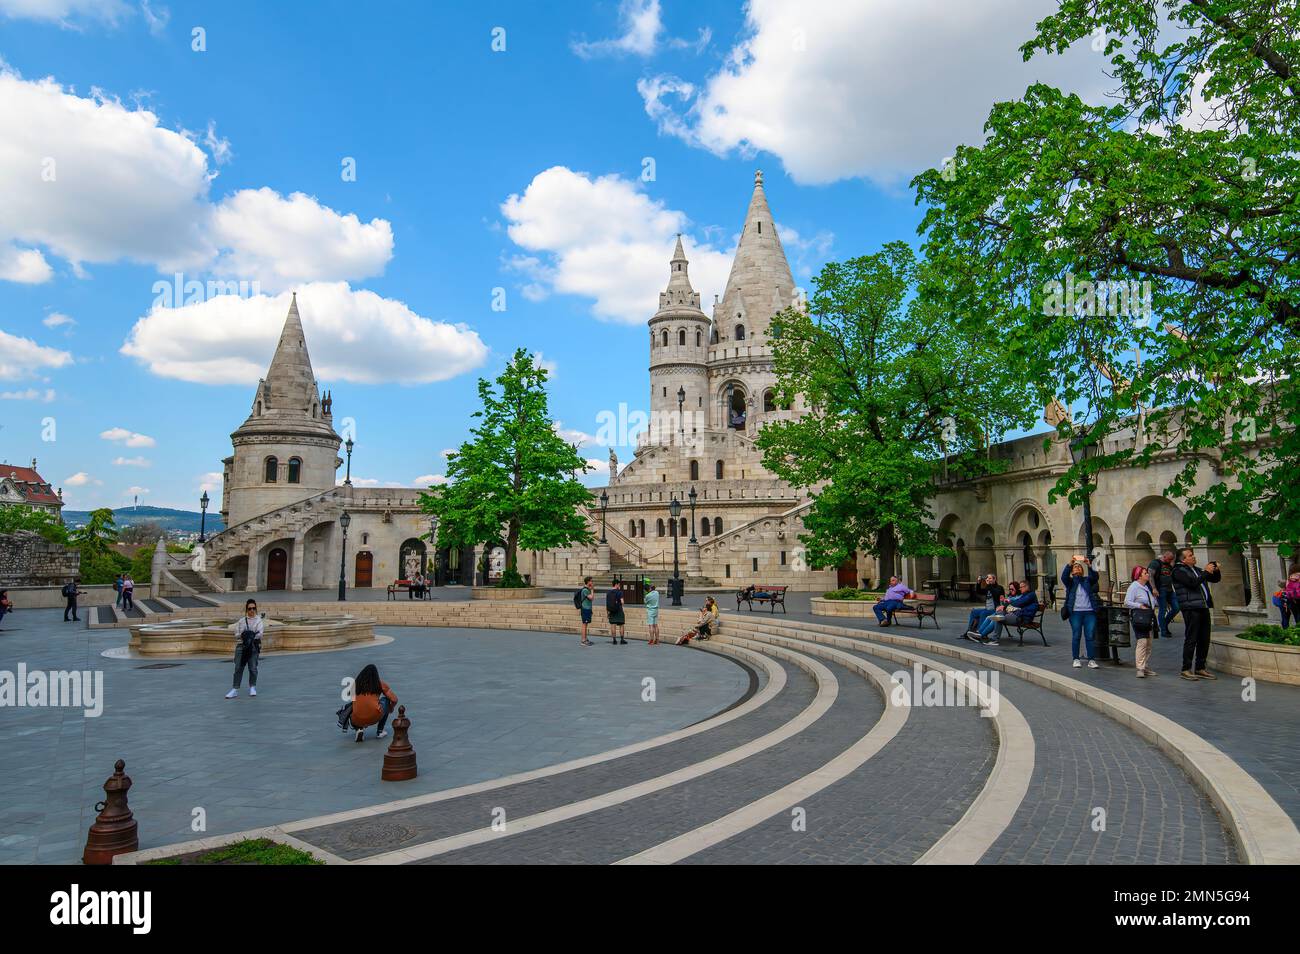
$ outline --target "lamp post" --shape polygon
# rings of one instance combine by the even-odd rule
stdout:
[[[206,541],[205,531],[206,512],[209,504],[209,496],[205,489],[200,498],[201,512],[201,525],[199,541],[200,545]]]
[[[439,551],[437,545],[437,531],[439,522],[438,517],[435,515],[430,518],[430,547],[432,551],[433,559],[433,566],[434,586],[441,585],[439,578],[440,566]]]
[[[339,580],[338,585],[338,601],[346,601],[346,579],[345,575],[346,559],[346,547],[347,533],[351,518],[346,509],[340,516],[339,521],[342,531],[342,539]]]
[[[672,606],[681,606],[681,582],[679,574],[678,521],[681,511],[681,502],[673,495],[670,501],[669,509],[672,520],[674,557],[672,587]]]
[[[351,486],[350,474],[350,463],[354,444],[353,440],[349,437],[345,444],[347,456],[347,467],[346,476],[344,484],[347,486]]]
[[[696,506],[697,492],[692,484],[688,497],[690,503],[691,515],[691,533],[689,543],[693,545],[697,544],[696,533],[696,519],[695,512]]]
[[[681,442],[684,446],[684,403],[686,396],[684,388],[679,386],[677,394],[679,409],[679,432],[681,436]]]
[[[608,502],[608,493],[603,489],[599,499],[602,518],[600,544],[607,544],[606,531],[606,513]]]

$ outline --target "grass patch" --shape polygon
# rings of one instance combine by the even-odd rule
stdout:
[[[879,600],[882,595],[853,587],[846,587],[824,593],[823,598],[830,600],[864,601],[868,600],[873,601]]]
[[[151,865],[319,865],[325,864],[305,851],[267,839],[248,839],[213,849],[151,861],[144,863]]]

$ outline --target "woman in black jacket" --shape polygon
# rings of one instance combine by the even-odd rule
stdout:
[[[1062,614],[1071,624],[1073,667],[1078,668],[1083,666],[1079,654],[1081,634],[1085,644],[1088,668],[1095,669],[1099,667],[1095,659],[1095,637],[1099,599],[1098,585],[1099,576],[1086,556],[1076,554],[1072,557],[1070,565],[1063,569],[1061,579],[1066,591]]]

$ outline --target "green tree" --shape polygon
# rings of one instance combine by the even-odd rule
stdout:
[[[37,532],[47,541],[66,545],[69,541],[68,530],[58,517],[50,512],[23,505],[0,507],[0,533],[12,533],[22,530]]]
[[[1079,41],[1102,43],[1117,85],[1113,103],[1099,106],[1038,83],[1019,100],[993,106],[982,147],[958,147],[953,163],[914,179],[919,202],[929,207],[922,224],[927,257],[952,280],[952,306],[972,325],[998,320],[1008,345],[1044,404],[1058,397],[1075,411],[1059,430],[1087,429],[1092,444],[1145,418],[1148,441],[1099,455],[1060,478],[1058,495],[1105,466],[1144,465],[1166,450],[1186,455],[1186,464],[1167,492],[1185,499],[1189,532],[1228,543],[1300,540],[1300,499],[1292,487],[1300,460],[1300,383],[1296,377],[1300,325],[1300,5],[1256,0],[1062,0],[1022,48],[1023,57],[1061,52]],[[1218,462],[1225,478],[1203,493],[1194,491],[1196,472],[1207,459]],[[1103,293],[1061,302],[1062,285],[1080,288],[1088,281]]]
[[[904,242],[892,242],[878,253],[827,265],[816,278],[807,310],[789,308],[774,318],[772,336],[779,403],[788,406],[801,396],[809,407],[798,420],[770,422],[757,438],[768,470],[811,492],[813,504],[805,519],[808,559],[813,566],[836,566],[853,550],[871,552],[888,568],[897,551],[913,556],[949,553],[931,529],[929,500],[936,491],[935,478],[946,468],[971,477],[994,468],[984,452],[990,439],[1023,422],[1028,396],[1016,368],[1000,355],[992,335],[955,324],[940,305],[941,291],[925,289],[929,274]]]
[[[87,522],[71,531],[70,542],[81,551],[83,560],[88,562],[100,557],[109,552],[111,545],[117,540],[118,532],[112,510],[107,508],[100,508],[90,512]]]
[[[590,492],[573,476],[589,468],[574,446],[559,437],[549,414],[545,384],[548,373],[520,348],[495,383],[481,378],[478,387],[481,409],[472,415],[480,421],[471,430],[471,437],[447,460],[447,484],[420,495],[422,509],[439,517],[438,537],[442,546],[463,547],[496,541],[504,536],[508,582],[518,582],[517,549],[542,550],[592,541],[579,507],[590,502]]]

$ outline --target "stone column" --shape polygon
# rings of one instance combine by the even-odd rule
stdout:
[[[302,591],[303,587],[305,552],[305,538],[301,533],[294,537],[288,588],[293,591]]]
[[[259,559],[260,545],[255,544],[250,547],[248,558],[248,567],[245,591],[252,592],[258,590],[259,572]]]
[[[1009,583],[1013,580],[1018,578],[1015,572],[1015,552],[1011,550],[1004,550],[1003,554],[1005,570],[1005,575],[1003,578],[1004,588],[1009,588]]]
[[[688,543],[686,555],[686,577],[698,577],[702,575],[701,570],[700,545],[698,543],[692,544]]]
[[[610,546],[607,542],[598,544],[597,551],[597,569],[601,571],[608,571],[611,569]]]
[[[150,598],[156,598],[164,595],[164,575],[167,558],[165,538],[161,534],[156,543],[151,565]]]

